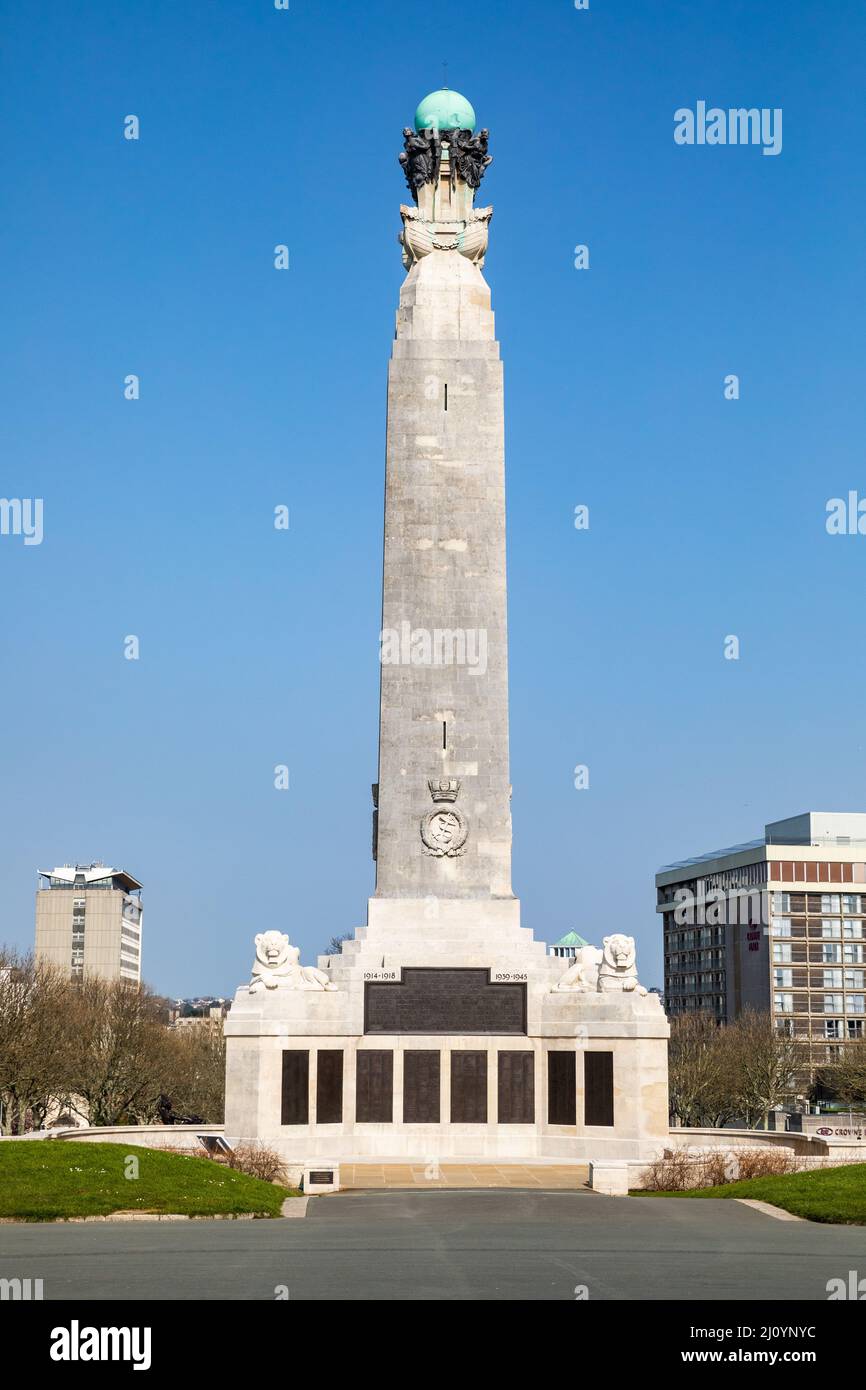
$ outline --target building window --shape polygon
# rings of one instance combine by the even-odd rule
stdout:
[[[861,1040],[863,1037],[863,1020],[847,1019],[847,1031],[849,1039]]]
[[[822,954],[821,958],[823,962],[833,964],[842,962],[842,946],[839,944],[832,944],[825,942],[822,945]]]
[[[824,1029],[823,1036],[828,1039],[839,1039],[842,1035],[842,1019],[828,1019],[824,1021]]]
[[[862,1014],[866,1013],[866,996],[857,994],[847,996],[847,1014]]]
[[[774,913],[779,912],[785,913],[790,912],[790,893],[786,892],[774,892],[772,895],[772,907]]]
[[[823,972],[823,989],[840,989],[843,985],[843,973],[841,969],[825,969]]]
[[[790,917],[774,917],[772,923],[772,935],[782,937],[790,937],[792,933]]]
[[[821,894],[821,913],[838,913],[840,910],[840,894]]]
[[[779,989],[792,988],[793,984],[793,972],[791,969],[777,968],[773,971],[774,983],[774,988]]]
[[[864,983],[864,970],[845,970],[844,975],[846,989],[864,989],[866,986]]]
[[[846,914],[858,914],[862,912],[861,901],[861,895],[856,894],[854,895],[843,895],[842,900],[842,911]]]
[[[860,964],[864,962],[863,945],[846,942],[842,945],[843,959],[846,964]]]
[[[843,923],[843,937],[846,939],[862,939],[863,935],[863,921],[858,919],[853,920],[845,920]]]
[[[825,994],[823,997],[823,1011],[826,1013],[833,1013],[840,1014],[844,1013],[844,1004],[842,994]]]
[[[790,963],[792,959],[792,946],[788,943],[774,943],[773,948],[773,961],[777,963]]]
[[[793,993],[774,993],[774,1010],[778,1013],[793,1013]]]
[[[824,918],[822,921],[822,938],[828,938],[841,937],[842,933],[842,924],[841,919],[833,918]]]

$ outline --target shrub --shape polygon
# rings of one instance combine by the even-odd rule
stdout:
[[[689,1180],[689,1172],[693,1161],[685,1151],[676,1151],[666,1150],[663,1156],[653,1160],[642,1176],[642,1186],[648,1191],[681,1191],[693,1185]]]
[[[721,1187],[737,1179],[737,1155],[721,1148],[695,1152],[683,1148],[676,1150],[665,1149],[662,1158],[656,1158],[643,1175],[645,1189],[657,1193],[683,1193],[693,1187]],[[788,1172],[787,1168],[773,1167],[765,1172],[781,1173]],[[745,1150],[748,1155],[763,1154],[763,1150]],[[780,1151],[770,1151],[770,1155],[777,1163]]]
[[[714,1150],[702,1156],[697,1166],[699,1170],[696,1174],[698,1181],[688,1185],[706,1187],[723,1185],[731,1180],[731,1166],[730,1155],[722,1150]]]
[[[267,1182],[277,1183],[284,1186],[288,1186],[288,1171],[284,1161],[277,1151],[269,1147],[261,1141],[241,1143],[226,1157],[226,1163],[231,1168]]]
[[[740,1180],[769,1176],[781,1175],[795,1171],[796,1167],[794,1156],[790,1151],[784,1148],[771,1148],[740,1149],[736,1155],[738,1163],[738,1176]]]

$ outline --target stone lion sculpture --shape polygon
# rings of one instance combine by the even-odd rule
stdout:
[[[647,995],[647,990],[637,982],[636,955],[634,938],[620,934],[614,934],[603,939],[602,960],[598,970],[597,986],[598,992],[611,992],[616,991],[635,992],[639,995]]]
[[[602,950],[590,944],[577,949],[573,962],[558,981],[555,989],[563,991],[594,992],[598,989],[598,975],[603,956]]]
[[[274,930],[255,935],[256,958],[252,968],[249,990],[251,994],[264,988],[268,990],[279,988],[298,990],[336,990],[336,985],[332,983],[325,972],[315,967],[301,967],[300,962],[300,951],[298,947],[291,945],[287,934]]]

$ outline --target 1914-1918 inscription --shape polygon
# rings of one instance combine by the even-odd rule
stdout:
[[[423,968],[405,967],[399,983],[365,982],[365,1033],[392,1034],[486,1034],[526,1034],[526,983],[491,983],[488,969],[464,968]]]

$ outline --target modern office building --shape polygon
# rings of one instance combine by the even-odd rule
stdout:
[[[36,958],[52,963],[77,980],[86,974],[138,983],[141,977],[141,947],[143,910],[141,900],[141,885],[130,873],[108,867],[98,861],[87,865],[66,865],[39,871],[40,887],[36,895]]]
[[[866,1017],[866,813],[806,813],[766,825],[763,838],[665,865],[656,875],[657,909],[663,920],[666,1007],[671,1016],[697,1010],[713,1013],[719,1021],[730,1021],[748,1007],[771,1014],[778,1029],[818,1044],[817,1056],[826,1055],[834,1043],[863,1037]]]

